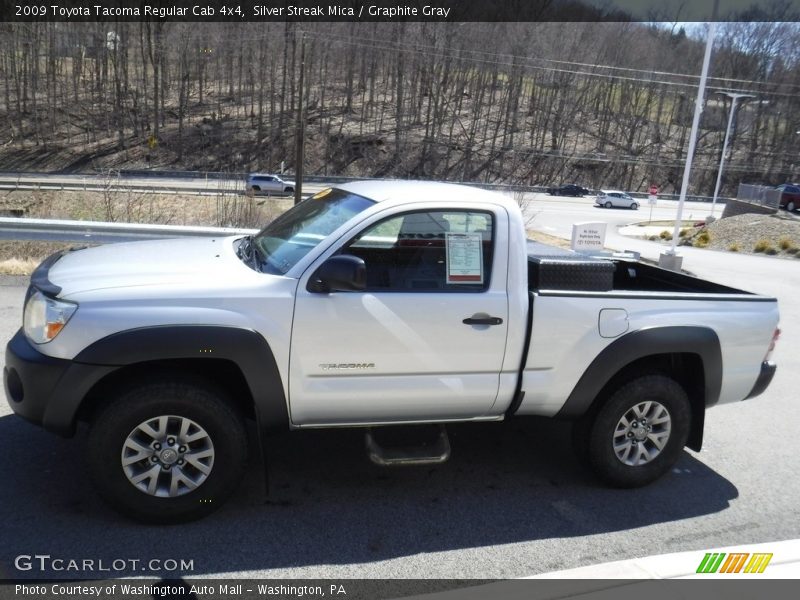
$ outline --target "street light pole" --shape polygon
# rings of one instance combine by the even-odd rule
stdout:
[[[732,99],[732,103],[726,130],[721,158],[712,203],[711,212],[711,216],[714,216],[715,207],[718,196],[725,160],[726,153],[728,148],[729,138],[735,113],[737,100],[741,98],[753,98],[756,96],[749,94],[736,93],[728,92],[716,92],[725,95]]]
[[[690,135],[689,142],[678,204],[676,219],[674,227],[671,247],[666,253],[662,253],[659,258],[659,266],[672,270],[681,271],[682,258],[677,256],[676,248],[682,223],[682,218],[697,138],[700,118],[703,107],[703,101],[713,45],[716,24],[715,20],[717,13],[719,0],[714,0],[711,20],[709,23],[703,62],[695,104],[695,108]]]

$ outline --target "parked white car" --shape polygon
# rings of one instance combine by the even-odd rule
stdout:
[[[247,190],[257,193],[270,193],[289,194],[294,192],[295,186],[295,181],[286,181],[277,175],[253,173],[248,176],[246,186]]]
[[[596,198],[595,205],[598,206],[607,208],[616,207],[629,208],[635,210],[639,208],[639,202],[627,193],[622,191],[612,190],[601,190]]]

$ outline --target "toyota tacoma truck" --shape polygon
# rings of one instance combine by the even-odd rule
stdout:
[[[70,437],[80,421],[88,423],[88,468],[97,490],[115,509],[142,522],[180,522],[198,518],[220,506],[246,472],[248,419],[261,442],[280,431],[314,428],[364,428],[367,456],[382,465],[439,463],[450,455],[447,423],[499,421],[521,414],[573,420],[574,444],[579,456],[603,482],[620,487],[645,486],[668,471],[685,447],[700,450],[707,408],[757,396],[768,386],[776,369],[770,358],[779,331],[777,300],[662,269],[630,258],[587,256],[527,241],[521,208],[505,196],[470,187],[431,182],[352,182],[307,198],[254,235],[121,243],[56,253],[34,271],[25,301],[23,326],[7,346],[3,383],[12,411],[49,431]],[[422,427],[435,430],[432,436],[413,436]],[[402,429],[410,431],[408,439],[389,434]]]

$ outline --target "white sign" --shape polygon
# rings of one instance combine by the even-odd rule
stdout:
[[[656,205],[657,203],[657,195],[653,194],[651,194],[648,196],[649,204],[652,205]]]
[[[573,224],[571,244],[571,249],[575,251],[590,251],[603,250],[605,245],[606,231],[606,223],[601,223],[586,222],[582,223],[577,223]]]
[[[478,233],[451,233],[447,232],[446,240],[447,284],[483,284],[483,277],[482,235]]]

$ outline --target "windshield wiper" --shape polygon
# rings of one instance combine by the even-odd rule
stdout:
[[[255,243],[252,235],[248,235],[243,238],[237,250],[238,257],[244,261],[249,266],[260,271],[258,257],[259,254],[263,255],[264,253],[257,243]]]

